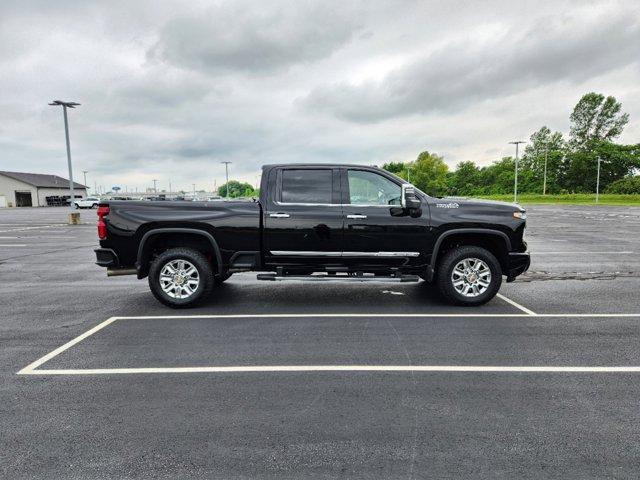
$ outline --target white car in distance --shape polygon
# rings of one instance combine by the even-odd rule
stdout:
[[[75,207],[76,209],[83,208],[97,208],[98,205],[100,201],[101,200],[97,197],[86,197],[75,201]]]

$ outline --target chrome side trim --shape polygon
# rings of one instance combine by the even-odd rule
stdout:
[[[342,252],[318,251],[271,251],[270,253],[275,256],[311,256],[334,257],[417,257],[421,254],[418,252],[394,252],[390,251],[374,252],[348,252],[350,251]]]

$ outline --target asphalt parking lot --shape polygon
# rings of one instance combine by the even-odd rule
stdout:
[[[640,462],[640,208],[530,206],[527,238],[532,254],[532,271],[500,290],[503,296],[478,309],[458,308],[444,304],[424,285],[279,284],[255,281],[255,274],[233,275],[206,304],[186,311],[169,310],[156,302],[144,282],[131,277],[107,278],[104,271],[93,264],[96,241],[93,211],[82,211],[82,226],[65,226],[65,209],[0,209],[0,395],[0,476],[4,478],[376,478],[636,478]]]

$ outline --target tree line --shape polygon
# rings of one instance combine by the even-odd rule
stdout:
[[[627,145],[615,143],[629,120],[628,114],[622,112],[622,105],[613,97],[591,92],[586,94],[579,100],[570,116],[570,131],[567,140],[559,131],[553,132],[545,125],[532,134],[518,165],[518,191],[522,193],[548,194],[585,193],[595,192],[598,164],[600,158],[600,192],[640,194],[640,178],[637,174],[640,167],[640,144]],[[515,157],[505,157],[487,166],[480,167],[472,161],[461,161],[454,171],[450,171],[442,156],[426,151],[419,154],[416,160],[408,162],[392,162],[382,165],[385,169],[409,181],[428,194],[435,196],[453,195],[464,196],[474,196],[512,193],[514,188]]]

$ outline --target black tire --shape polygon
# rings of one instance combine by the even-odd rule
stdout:
[[[79,203],[74,203],[74,207],[76,210],[80,208],[78,204]]]
[[[92,206],[92,209],[96,209],[98,208],[98,204],[96,203],[95,202]]]
[[[451,304],[467,306],[476,306],[484,304],[491,300],[498,292],[502,282],[502,270],[500,264],[494,255],[484,248],[473,246],[459,246],[447,252],[439,263],[436,275],[436,282],[439,291],[445,300]],[[453,271],[456,265],[466,259],[478,259],[484,262],[490,270],[491,275],[488,287],[476,296],[471,297],[463,295],[454,286],[452,278]]]
[[[162,303],[172,308],[186,308],[194,306],[199,302],[209,296],[214,284],[212,269],[207,259],[203,254],[196,250],[188,248],[172,248],[161,253],[151,264],[148,277],[149,286],[156,299]],[[160,274],[164,266],[168,263],[175,260],[184,260],[192,264],[197,269],[199,282],[194,292],[186,298],[174,298],[164,291],[160,282]]]
[[[220,275],[215,275],[214,277],[214,281],[215,285],[219,285],[223,283],[229,278],[232,276],[232,273],[226,272],[224,274]]]

